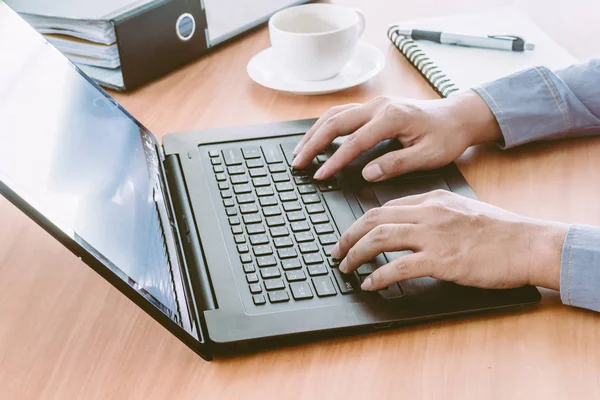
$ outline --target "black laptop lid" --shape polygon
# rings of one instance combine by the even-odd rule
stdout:
[[[162,183],[160,158],[155,137],[141,126],[112,99],[84,76],[62,55],[5,5],[0,2],[0,191],[116,286],[171,329],[183,329],[196,340],[201,339],[182,276],[185,272],[176,256],[176,245],[168,220],[167,202]]]

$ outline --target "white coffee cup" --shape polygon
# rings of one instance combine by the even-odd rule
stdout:
[[[309,81],[325,80],[335,77],[351,59],[354,54],[357,43],[365,28],[365,17],[360,10],[329,4],[308,4],[284,9],[273,15],[269,21],[269,30],[272,47],[275,55],[279,62],[299,79]]]

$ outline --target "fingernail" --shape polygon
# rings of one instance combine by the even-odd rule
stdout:
[[[299,143],[298,143],[296,147],[295,147],[293,151],[293,155],[297,155],[301,150],[303,146],[302,147],[302,142],[301,142]]]
[[[383,176],[383,172],[381,168],[378,164],[372,164],[364,168],[363,172],[363,176],[366,180],[370,181],[374,181],[378,180]]]
[[[347,272],[347,262],[345,258],[340,264],[338,268],[339,268],[339,270],[345,273]]]
[[[323,167],[320,167],[314,175],[314,179],[320,180],[318,179],[320,179],[324,176],[325,172]]]
[[[339,243],[336,243],[334,247],[332,248],[330,252],[332,257],[337,258],[339,257]]]
[[[294,158],[292,162],[292,166],[293,168],[297,168],[299,166],[300,162],[299,163],[300,158]]]
[[[368,291],[370,290],[372,286],[372,282],[371,277],[367,277],[365,281],[362,283],[361,288],[363,290]]]

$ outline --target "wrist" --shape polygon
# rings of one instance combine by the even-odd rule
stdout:
[[[474,145],[501,140],[503,139],[502,131],[494,115],[484,99],[472,90],[470,90],[459,95],[450,98],[454,112],[454,117],[459,123],[460,132],[464,132],[468,137],[467,139],[470,145]]]
[[[529,271],[529,284],[556,290],[560,290],[560,276],[563,244],[569,229],[569,225],[561,223],[541,221],[536,224],[536,228],[532,231],[531,242],[531,249]]]

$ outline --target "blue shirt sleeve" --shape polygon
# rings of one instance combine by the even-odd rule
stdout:
[[[486,102],[494,114],[503,133],[504,140],[503,147],[508,148],[534,141],[593,135],[600,135],[600,59],[594,59],[585,64],[571,66],[555,73],[543,67],[532,68],[481,86],[474,89]],[[585,308],[600,312],[600,227],[573,225],[569,230],[562,249],[560,288],[561,299],[564,304]]]

